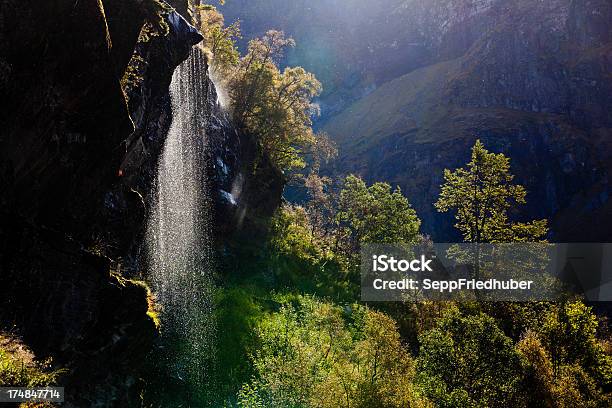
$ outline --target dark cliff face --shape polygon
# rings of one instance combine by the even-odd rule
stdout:
[[[432,8],[426,20],[432,24],[430,40],[435,57],[431,63],[385,84],[329,121],[324,128],[339,142],[341,158],[335,170],[339,172],[358,172],[370,180],[386,180],[400,185],[423,219],[424,231],[441,240],[458,238],[452,229],[452,217],[437,214],[432,204],[437,198],[444,168],[454,168],[464,165],[469,159],[469,149],[479,137],[489,149],[509,156],[518,181],[528,188],[528,204],[517,216],[524,218],[550,218],[554,240],[604,241],[610,238],[610,188],[608,180],[612,161],[610,141],[612,134],[612,82],[609,75],[612,67],[612,33],[609,25],[612,9],[610,2],[555,0],[546,2],[446,1],[452,7]]]
[[[6,1],[2,8],[3,65],[8,74],[3,84],[3,93],[6,103],[3,111],[0,156],[3,191],[11,192],[4,195],[5,206],[39,223],[77,233],[81,224],[86,222],[97,203],[90,201],[100,197],[99,189],[111,183],[122,154],[121,145],[126,136],[133,130],[111,55],[110,36],[103,13],[96,5],[83,2],[60,1],[41,4],[37,2]]]
[[[158,160],[163,150],[166,135],[172,120],[169,88],[173,69],[190,52],[187,48],[177,53],[175,36],[182,32],[184,38],[193,35],[193,29],[177,12],[169,15],[170,33],[165,37],[154,37],[150,41],[137,45],[136,51],[146,62],[139,72],[143,81],[129,92],[129,106],[135,129],[126,142],[126,153],[119,169],[121,176],[105,196],[104,214],[103,219],[108,222],[102,232],[114,257],[121,258],[123,271],[134,276],[147,277],[146,257],[144,245],[145,220],[153,203],[153,187]],[[200,119],[204,126],[204,132],[201,136],[205,141],[207,181],[202,183],[202,188],[206,190],[211,208],[213,235],[221,254],[228,248],[237,245],[242,236],[265,238],[268,219],[280,205],[285,181],[283,176],[266,157],[259,157],[257,146],[254,139],[234,126],[229,111],[219,103],[216,88],[210,74],[206,55],[196,47],[193,52],[202,60],[201,71],[201,83],[204,100],[200,101]]]
[[[141,371],[157,335],[153,321],[148,315],[150,294],[146,286],[124,277],[147,277],[146,257],[141,249],[156,167],[172,117],[168,90],[175,67],[185,60],[202,37],[179,13],[160,8],[158,3],[146,0],[87,2],[61,1],[43,2],[3,0],[0,10],[0,85],[5,102],[0,122],[0,328],[19,335],[39,357],[52,356],[56,365],[69,369],[61,384],[66,387],[68,406],[128,406],[138,399]],[[238,132],[217,102],[216,89],[205,68],[202,73],[205,88],[202,114],[206,127],[211,196],[220,246],[228,246],[231,238],[244,233],[265,234],[265,221],[280,203],[284,179],[264,158],[255,169],[256,147],[248,136]],[[119,83],[135,52],[143,61],[137,73],[141,81],[125,95]],[[145,21],[157,22],[162,15],[169,31],[139,42],[140,31]]]
[[[100,208],[100,218],[105,223],[96,227],[96,231],[105,243],[108,255],[122,263],[121,268],[128,268],[131,275],[137,274],[142,277],[147,274],[142,269],[142,261],[145,255],[141,253],[147,214],[150,207],[151,193],[155,177],[157,161],[162,151],[166,135],[172,120],[169,89],[174,69],[188,57],[192,46],[200,42],[203,37],[182,16],[172,11],[167,17],[168,31],[166,35],[151,36],[148,41],[142,41],[136,44],[134,53],[143,61],[136,74],[139,78],[139,85],[130,89],[127,95],[129,112],[134,124],[134,130],[124,142],[122,159],[115,170],[116,174],[115,181],[103,194],[103,204]]]
[[[117,262],[107,257],[119,253],[108,250],[114,221],[137,230],[143,218],[110,219],[108,211],[108,194],[122,182],[117,173],[126,155],[126,141],[134,131],[134,124],[120,84],[122,73],[131,57],[142,25],[147,18],[159,18],[140,1],[75,2],[71,1],[38,2],[5,0],[0,8],[0,84],[4,101],[0,124],[0,330],[8,330],[21,337],[39,357],[52,356],[55,364],[70,370],[61,381],[67,392],[67,406],[125,406],[138,399],[139,371],[156,335],[154,323],[147,314],[149,293],[146,286],[121,278],[116,274]],[[167,88],[173,68],[187,56],[188,48],[201,38],[193,29],[192,35],[174,32],[165,37],[165,48],[159,48],[159,86]]]

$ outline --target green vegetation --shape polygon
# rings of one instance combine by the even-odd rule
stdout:
[[[296,43],[279,31],[269,30],[263,37],[250,40],[246,54],[241,56],[234,42],[240,37],[240,22],[226,26],[222,15],[212,6],[190,4],[192,18],[205,37],[202,45],[209,51],[211,65],[231,99],[231,112],[236,124],[256,141],[260,157],[266,156],[283,172],[294,175],[297,170],[309,167],[309,175],[301,178],[309,198],[301,205],[284,203],[270,222],[270,234],[262,251],[233,260],[216,295],[215,315],[219,328],[213,392],[207,389],[202,406],[323,408],[328,407],[462,407],[605,407],[611,404],[612,359],[605,322],[580,300],[568,295],[560,303],[414,302],[367,304],[359,301],[360,248],[367,243],[426,243],[420,232],[421,221],[400,189],[384,183],[369,184],[354,174],[339,182],[317,174],[322,160],[328,160],[337,153],[324,134],[314,133],[311,120],[318,110],[313,101],[322,91],[320,81],[301,67],[278,68],[283,54]],[[456,211],[457,227],[466,242],[542,242],[547,232],[547,220],[518,222],[512,218],[526,202],[526,188],[514,183],[508,157],[490,152],[477,140],[466,167],[445,171],[441,194],[435,205],[440,212]],[[447,108],[428,110],[440,91],[441,73],[460,70],[456,60],[411,73],[382,87],[327,126],[334,131],[350,129],[350,136],[340,140],[365,153],[375,140],[413,132],[416,122],[435,125]],[[419,107],[408,116],[402,111],[390,111],[381,116],[367,111],[365,107],[403,106],[407,103]],[[455,116],[466,113],[449,107]]]
[[[441,104],[437,101],[443,100],[444,81],[448,77],[452,77],[460,68],[460,60],[450,60],[416,70],[398,78],[383,84],[365,97],[361,98],[324,124],[323,130],[332,135],[342,150],[343,156],[359,160],[359,155],[367,155],[371,149],[378,147],[391,137],[397,136],[404,137],[408,136],[416,142],[431,142],[433,133],[437,140],[447,140],[467,133],[469,124],[465,123],[466,112],[453,105]],[[441,120],[449,117],[458,120],[446,121]],[[453,123],[452,128],[447,123]]]
[[[472,157],[466,168],[460,168],[454,171],[444,170],[444,183],[441,188],[440,196],[435,205],[440,212],[446,212],[455,208],[457,222],[455,226],[462,234],[465,242],[488,242],[492,243],[519,242],[535,242],[541,239],[547,232],[547,220],[540,220],[527,223],[510,222],[507,211],[519,204],[525,204],[526,191],[524,187],[512,183],[514,176],[510,174],[510,160],[502,154],[489,153],[478,139],[472,150]]]
[[[483,302],[398,302],[366,305],[358,301],[360,245],[372,242],[420,242],[420,221],[401,191],[381,182],[368,185],[356,175],[348,176],[336,190],[331,179],[312,174],[304,180],[309,200],[302,205],[284,204],[272,220],[269,242],[259,261],[244,265],[227,282],[217,312],[229,331],[223,335],[220,366],[226,407],[607,407],[611,400],[612,358],[605,324],[581,300],[568,296],[560,302],[503,303]],[[525,189],[512,183],[508,158],[487,152],[481,143],[474,145],[472,162],[464,169],[447,172],[439,204],[458,209],[466,220],[478,219],[484,227],[479,236],[497,242],[504,239],[526,241],[529,228],[510,220],[507,211],[525,201]],[[492,204],[474,218],[464,213],[475,204],[467,191]],[[545,222],[540,220],[528,239],[540,240],[545,230]],[[468,227],[465,240],[478,236]],[[461,197],[472,204],[465,208]],[[492,233],[505,231],[500,237]]]
[[[212,5],[197,5],[192,6],[191,14],[195,24],[204,37],[202,44],[209,53],[210,51],[212,68],[225,76],[231,75],[231,69],[238,64],[240,57],[239,51],[236,46],[236,41],[241,38],[240,25],[240,21],[237,21],[226,27],[223,15]]]
[[[58,379],[66,370],[55,370],[51,369],[51,360],[40,362],[36,361],[32,352],[28,349],[19,341],[11,336],[0,333],[0,387],[37,387],[53,385],[57,384]]]
[[[321,143],[317,141],[326,136],[314,134],[312,128],[312,116],[318,113],[317,107],[312,103],[312,99],[321,93],[321,85],[314,75],[299,67],[288,67],[281,72],[277,65],[284,52],[285,48],[295,46],[293,39],[285,37],[284,33],[278,31],[270,30],[262,37],[250,41],[247,54],[241,58],[235,69],[229,83],[234,118],[237,124],[255,137],[262,152],[268,155],[279,169],[285,171],[306,166],[305,157],[318,153],[312,148]]]
[[[136,52],[132,56],[125,71],[123,76],[120,81],[122,89],[125,95],[127,95],[133,90],[137,88],[141,85],[144,78],[141,73],[144,69],[146,65],[145,59]]]
[[[299,296],[291,302],[284,303],[279,311],[261,320],[256,327],[259,348],[252,357],[256,373],[253,380],[243,386],[239,393],[239,407],[361,407],[365,408],[386,407],[423,407],[428,405],[413,386],[414,362],[402,345],[393,320],[384,314],[359,305],[351,305],[344,308],[309,297]]]
[[[196,24],[204,36],[203,46],[210,52],[212,67],[220,85],[228,89],[233,117],[236,125],[254,138],[259,148],[259,154],[267,156],[279,170],[286,172],[306,167],[308,161],[315,163],[333,156],[335,150],[324,133],[316,134],[312,128],[312,117],[318,114],[318,106],[311,101],[322,92],[322,86],[315,76],[300,67],[288,67],[281,71],[278,65],[288,47],[296,46],[294,40],[285,36],[281,31],[269,30],[260,38],[251,39],[246,55],[240,56],[235,43],[241,37],[239,20],[225,27],[223,15],[212,5],[198,5],[191,6],[191,13]]]
[[[413,243],[418,242],[420,221],[408,201],[398,189],[393,190],[388,183],[376,183],[370,186],[354,174],[346,177],[339,192],[329,191],[328,180],[310,174],[306,181],[311,199],[305,207],[294,205],[284,205],[272,221],[272,235],[270,239],[270,257],[272,270],[283,279],[292,278],[288,283],[314,293],[341,298],[348,301],[355,298],[358,292],[359,251],[362,244],[378,242]]]
[[[544,324],[535,330],[541,336],[543,343],[549,352],[553,375],[557,378],[567,375],[580,375],[583,381],[587,381],[593,384],[602,384],[607,390],[612,384],[612,357],[609,352],[605,350],[603,343],[598,340],[597,336],[600,323],[592,312],[591,308],[578,301],[573,301],[558,305],[554,305],[545,317]]]
[[[390,185],[386,183],[376,183],[369,187],[358,177],[351,175],[345,179],[344,188],[340,193],[338,205],[339,210],[336,217],[341,227],[341,233],[347,240],[352,250],[357,251],[362,243],[417,243],[420,221],[408,201],[402,194],[399,187],[392,191]]]
[[[462,315],[456,309],[437,320],[435,328],[424,333],[420,340],[421,346],[418,359],[419,371],[419,382],[426,394],[437,406],[486,407],[508,407],[519,406],[521,392],[520,386],[521,374],[519,356],[514,349],[512,340],[503,333],[497,325],[495,320],[483,313],[471,315]]]
[[[155,296],[150,287],[145,281],[133,279],[129,279],[122,276],[119,272],[111,271],[111,279],[117,283],[115,284],[125,287],[128,285],[134,285],[142,288],[146,292],[147,306],[148,306],[146,314],[153,322],[156,328],[159,330],[161,325],[161,321],[159,315],[159,310],[160,306],[156,302]]]

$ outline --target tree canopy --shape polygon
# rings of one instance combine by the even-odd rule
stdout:
[[[415,211],[411,206],[408,200],[402,193],[399,187],[393,190],[388,183],[375,183],[368,187],[364,181],[356,176],[350,175],[344,180],[344,185],[339,195],[337,220],[352,247],[357,249],[361,243],[413,243],[417,241],[420,225],[420,221]]]
[[[320,141],[325,135],[315,133],[312,128],[312,117],[318,114],[318,107],[311,101],[322,91],[322,86],[315,76],[300,67],[287,67],[281,72],[277,65],[286,48],[296,45],[294,40],[285,36],[281,31],[270,30],[263,37],[250,40],[247,54],[240,59],[230,81],[230,93],[233,104],[233,115],[238,125],[251,133],[257,140],[262,152],[268,155],[280,170],[286,170],[305,167],[306,157],[317,154]]]
[[[514,177],[510,172],[510,160],[501,153],[497,154],[488,152],[478,139],[472,149],[471,160],[466,166],[453,171],[446,169],[444,173],[444,183],[441,187],[441,191],[435,206],[440,212],[456,211],[456,226],[462,234],[465,242],[529,242],[543,239],[547,232],[547,220],[538,220],[525,223],[511,221],[508,214],[509,210],[526,203],[526,191],[523,186],[514,183]]]
[[[431,406],[416,390],[412,383],[414,372],[413,360],[403,347],[394,321],[386,315],[358,305],[343,308],[311,297],[299,297],[292,302],[284,303],[279,312],[260,322],[257,331],[261,346],[254,357],[255,377],[240,390],[239,406],[246,408],[261,407],[381,408],[420,407]]]

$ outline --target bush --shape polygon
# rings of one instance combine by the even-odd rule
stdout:
[[[59,376],[63,374],[66,370],[52,370],[50,359],[41,363],[36,361],[32,352],[15,338],[0,333],[0,387],[37,387],[54,385]]]
[[[262,320],[256,327],[260,348],[252,357],[255,373],[253,380],[243,386],[238,396],[240,407],[319,407],[323,408],[352,407],[374,408],[393,407],[424,407],[429,405],[412,384],[414,373],[414,363],[400,341],[395,322],[384,314],[356,305],[344,308],[309,297],[299,297],[292,303],[285,303],[279,311]]]
[[[463,315],[456,310],[450,310],[446,316],[440,319],[436,328],[424,333],[421,337],[421,346],[418,361],[418,379],[426,395],[439,407],[514,407],[520,398],[521,369],[519,356],[514,347],[512,340],[501,331],[494,319],[483,313],[472,315]]]

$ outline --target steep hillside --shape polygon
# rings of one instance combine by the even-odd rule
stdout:
[[[481,138],[490,149],[507,153],[512,159],[513,169],[530,192],[526,217],[552,217],[554,237],[559,239],[606,240],[612,208],[608,200],[609,193],[608,178],[612,129],[612,64],[612,36],[608,24],[612,8],[608,2],[574,2],[560,0],[546,2],[514,1],[503,10],[487,11],[491,29],[482,32],[465,53],[456,58],[426,66],[387,83],[331,119],[324,128],[339,144],[341,157],[335,168],[335,172],[357,172],[372,180],[382,179],[401,185],[424,220],[425,229],[438,238],[451,237],[451,220],[435,215],[432,203],[436,198],[443,168],[454,168],[466,162],[469,148],[476,138]],[[464,21],[453,28],[458,33]],[[440,48],[446,47],[443,39]]]
[[[325,90],[320,100],[322,115],[317,123],[340,144],[340,160],[334,164],[334,173],[358,172],[371,180],[385,180],[402,185],[423,218],[425,229],[437,237],[452,237],[452,220],[434,213],[433,205],[443,169],[465,163],[469,147],[478,136],[491,148],[510,154],[518,177],[530,189],[529,206],[524,216],[554,217],[555,238],[593,240],[606,238],[608,225],[593,220],[609,215],[607,181],[612,99],[610,71],[612,6],[607,0],[382,0],[377,2],[324,0],[286,2],[278,0],[232,1],[222,7],[227,20],[241,19],[244,33],[243,45],[269,28],[280,28],[296,38],[297,46],[286,62],[301,65],[314,72],[322,80]],[[582,226],[595,223],[587,236]]]
[[[229,22],[240,18],[244,37],[242,43],[243,48],[250,38],[261,35],[271,28],[283,30],[296,39],[296,48],[289,54],[286,62],[290,65],[300,65],[315,73],[324,85],[324,92],[320,100],[323,120],[343,109],[349,103],[369,93],[383,83],[424,66],[462,55],[481,34],[490,28],[493,22],[487,17],[503,10],[508,2],[496,0],[381,0],[373,2],[366,0],[301,0],[289,2],[278,0],[233,0],[226,3],[221,9]]]

